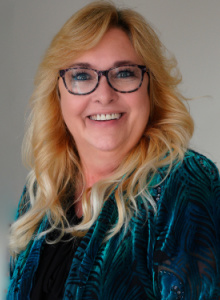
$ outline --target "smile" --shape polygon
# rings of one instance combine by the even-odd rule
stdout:
[[[102,114],[92,115],[88,117],[92,120],[99,121],[117,120],[121,118],[122,114],[120,113],[114,113],[110,114]]]

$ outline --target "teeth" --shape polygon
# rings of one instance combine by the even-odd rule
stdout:
[[[120,118],[122,114],[117,113],[113,113],[111,114],[101,114],[93,115],[89,117],[91,120],[102,121],[111,120],[118,119]]]

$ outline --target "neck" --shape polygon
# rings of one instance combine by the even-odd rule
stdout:
[[[82,160],[82,165],[85,178],[87,187],[90,187],[97,182],[102,179],[106,179],[108,177],[112,175],[119,165],[120,162],[115,159],[110,159],[110,157],[105,157],[107,158],[103,159],[99,156],[98,157],[94,157],[89,160]]]
[[[80,157],[81,159],[82,167],[86,182],[86,187],[90,187],[98,181],[102,179],[104,179],[112,175],[119,165],[121,163],[122,159],[121,155],[117,155],[117,153],[102,152],[98,152],[96,153],[91,153],[84,155],[81,153]]]
[[[113,174],[115,170],[119,165],[121,161],[122,160],[117,160],[114,156],[106,154],[105,152],[103,156],[101,153],[85,155],[85,156],[80,153],[82,155],[80,155],[82,167],[86,182],[86,188],[92,187],[95,183],[102,179],[104,179],[108,177]],[[75,208],[76,214],[80,218],[83,214],[82,204],[81,197],[83,188],[82,183],[82,181],[79,181],[76,187],[75,195],[75,199],[79,199],[78,200],[75,204]]]

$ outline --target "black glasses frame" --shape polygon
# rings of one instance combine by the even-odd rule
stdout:
[[[124,93],[131,93],[136,91],[141,87],[143,80],[143,78],[145,71],[148,75],[149,73],[149,72],[146,67],[147,66],[133,64],[131,65],[123,65],[123,67],[131,67],[129,66],[137,67],[142,70],[142,75],[140,83],[138,87],[133,90],[129,91],[120,91],[113,87],[110,82],[108,77],[108,73],[112,70],[117,68],[119,67],[113,67],[107,70],[100,71],[95,69],[84,67],[73,67],[65,69],[59,71],[59,75],[63,80],[64,85],[69,93],[75,95],[86,95],[90,94],[96,90],[99,84],[100,80],[102,76],[105,76],[110,87],[117,92]],[[83,69],[91,70],[96,72],[98,76],[98,80],[96,86],[89,92],[80,94],[76,93],[73,92],[68,89],[65,79],[65,73],[70,70],[75,69]]]

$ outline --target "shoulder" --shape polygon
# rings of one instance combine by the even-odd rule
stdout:
[[[37,192],[37,182],[35,181],[32,187],[29,187],[28,181],[26,184],[23,189],[18,205],[16,216],[16,220],[20,217],[24,215],[31,207],[31,199],[30,194],[33,194],[33,197],[35,197]],[[31,188],[31,192],[30,190]]]
[[[158,205],[158,210],[156,220],[155,232],[156,240],[155,244],[154,263],[160,270],[158,280],[163,288],[168,293],[173,290],[173,286],[179,287],[184,292],[187,299],[198,299],[195,294],[193,298],[191,293],[205,293],[214,295],[214,290],[218,291],[217,282],[219,282],[220,250],[220,183],[218,167],[212,161],[203,155],[188,149],[183,160],[174,166],[172,170],[163,182],[163,189]],[[211,295],[206,299],[214,299]],[[193,291],[190,287],[196,287]]]
[[[170,184],[173,181],[181,181],[186,183],[190,183],[190,185],[204,185],[213,186],[213,184],[219,184],[220,179],[219,176],[219,171],[215,163],[211,160],[205,156],[199,153],[192,150],[188,150],[185,154],[183,161],[180,162],[175,165],[170,173],[169,178]]]
[[[219,171],[215,163],[203,155],[189,149],[185,154],[184,159],[176,164],[161,185],[164,194],[160,196],[162,201],[158,203],[160,207],[165,207],[169,210],[176,211],[187,209],[187,210],[195,206],[206,209],[210,209],[214,212],[215,209],[220,212],[220,182]]]
[[[183,166],[187,166],[191,169],[196,169],[200,174],[200,172],[205,174],[207,176],[214,179],[217,178],[219,178],[219,171],[215,163],[211,160],[205,156],[199,153],[192,150],[188,150],[185,155],[183,162]]]
[[[183,232],[186,239],[192,241],[196,240],[195,236],[198,232],[207,231],[209,227],[209,235],[220,236],[220,181],[218,168],[216,166],[212,161],[203,155],[193,151],[187,151],[183,160],[174,166],[172,170],[163,182],[161,186],[161,195],[158,202],[157,222],[159,227],[158,234],[169,229],[173,239],[178,240]],[[220,239],[219,241],[219,249],[220,247]]]
[[[27,186],[25,185],[22,192],[18,205],[16,216],[16,220],[17,219],[23,215],[29,210],[30,206],[30,199],[28,191]]]

